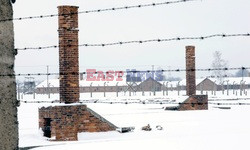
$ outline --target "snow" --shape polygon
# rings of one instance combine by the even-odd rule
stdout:
[[[216,150],[220,149],[231,150],[239,149],[244,150],[249,150],[250,147],[248,143],[250,136],[250,123],[249,119],[250,109],[250,105],[229,105],[232,109],[226,110],[216,108],[218,105],[209,104],[209,110],[195,111],[165,111],[162,108],[170,104],[141,104],[137,103],[133,104],[119,104],[97,103],[90,103],[86,105],[114,124],[119,127],[135,127],[134,132],[124,133],[120,133],[115,131],[98,133],[78,133],[79,140],[71,142],[60,142],[50,141],[46,138],[42,136],[42,132],[38,127],[38,108],[42,106],[48,106],[52,104],[22,103],[18,109],[19,127],[19,140],[20,147],[40,146],[33,149],[37,150],[75,150],[90,149],[94,150],[101,149],[118,150],[137,149],[150,150],[155,149],[194,150]],[[169,93],[169,96],[162,96],[162,92],[156,93],[156,96],[152,96],[148,93],[143,97],[140,92],[133,96],[123,95],[119,93],[120,97],[116,98],[116,93],[106,93],[107,97],[102,97],[104,93],[96,93],[92,99],[97,99],[101,101],[140,101],[138,100],[159,101],[170,100],[182,101],[187,97],[182,95],[186,92],[182,91],[179,97],[176,92]],[[250,103],[250,97],[245,95],[241,96],[232,95],[232,91],[230,91],[230,96],[222,95],[222,92],[218,90],[217,95],[209,95],[209,99],[213,102],[226,103],[240,103],[238,102]],[[53,100],[58,99],[58,94],[54,94],[48,99],[46,95],[37,95],[35,100],[32,95],[24,95],[24,100],[37,101],[37,100]],[[150,124],[152,131],[142,131],[140,127]],[[81,99],[90,100],[89,93],[81,94]],[[161,125],[164,130],[157,130],[156,125]]]

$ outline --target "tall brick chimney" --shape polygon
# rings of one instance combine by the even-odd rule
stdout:
[[[79,102],[79,62],[78,58],[79,53],[78,46],[78,7],[74,6],[59,6],[58,8],[59,20],[59,30],[58,28],[59,36],[59,61],[60,83],[60,102],[63,102],[67,104],[72,103]]]
[[[78,104],[79,100],[79,78],[78,45],[78,7],[72,6],[58,6],[59,14],[59,56],[60,78],[60,101],[65,103],[65,105],[58,105],[46,107],[39,108],[39,127],[43,130],[44,136],[50,138],[54,136],[56,141],[74,141],[78,140],[78,132],[97,132],[114,131],[117,127],[95,112],[82,103],[82,105]],[[77,103],[75,105],[70,103]]]
[[[195,47],[193,46],[186,46],[186,71],[187,69],[186,74],[186,91],[188,96],[195,95],[196,95],[196,77],[195,72],[196,74],[195,69]]]

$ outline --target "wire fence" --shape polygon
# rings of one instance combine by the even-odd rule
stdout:
[[[118,45],[135,44],[140,44],[156,42],[168,42],[173,41],[190,40],[203,40],[218,37],[226,38],[227,37],[249,37],[250,35],[250,33],[245,33],[241,34],[216,34],[204,36],[190,37],[181,37],[162,39],[158,39],[142,40],[138,40],[124,41],[108,43],[89,44],[72,45],[68,45],[65,47],[76,47],[74,46],[83,47],[98,47],[113,46]],[[15,48],[16,51],[33,50],[38,50],[54,48],[61,48],[60,46],[56,45],[52,45],[50,46],[30,47],[20,48]]]
[[[102,101],[94,100],[96,101],[90,100],[83,100],[85,101],[80,101],[73,104],[99,104],[97,103],[105,104],[158,104],[163,105],[163,104],[186,105],[209,105],[207,104],[216,105],[250,105],[250,101],[249,103],[243,102],[236,102],[238,103],[233,102],[227,103],[229,102],[217,102],[199,103],[181,102],[152,102],[142,101],[138,102],[132,101],[134,102],[125,101],[127,102],[115,101]],[[60,100],[48,101],[38,101],[22,100],[18,100],[22,103],[38,103],[53,104],[64,104],[64,102],[58,101]]]
[[[154,3],[147,4],[143,4],[128,6],[115,7],[109,8],[105,8],[92,10],[88,10],[80,11],[77,13],[73,13],[55,14],[44,15],[30,16],[24,17],[12,18],[4,19],[0,20],[0,22],[24,20],[36,19],[49,18],[60,16],[66,16],[70,15],[83,14],[96,13],[112,11],[125,10],[138,8],[151,7],[159,6],[164,5],[174,4],[187,2],[196,1],[200,1],[198,0],[177,0],[175,1],[170,1]]]
[[[219,71],[225,70],[223,71],[238,70],[249,70],[250,68],[250,67],[225,67],[223,68],[212,68],[194,69],[179,69],[159,70],[150,70],[142,71],[137,70],[121,71],[117,71],[116,73],[126,74],[133,73],[148,73],[171,72],[187,72],[185,71],[192,72],[197,71],[201,72],[212,71],[221,70]],[[7,76],[11,76],[9,77],[16,76],[45,76],[62,75],[72,75],[89,74],[98,74],[101,72],[89,72],[85,71],[87,72],[79,72],[61,73],[27,73],[9,74],[0,74],[0,77]],[[217,76],[211,76],[211,78],[215,78]],[[107,71],[106,73],[108,74],[112,72]],[[223,76],[226,77],[228,76]],[[114,74],[113,72],[112,74]]]
[[[172,41],[191,40],[203,40],[218,37],[226,38],[227,37],[249,37],[250,33],[238,33],[236,34],[216,34],[201,36],[183,37],[167,38],[143,40],[137,40],[123,41],[107,43],[84,44],[74,45],[67,45],[64,47],[71,47],[75,46],[82,47],[98,47],[113,46],[117,45],[134,44],[140,44],[156,42],[168,42]],[[46,18],[60,16],[66,16],[79,14],[96,13],[109,11],[124,10],[135,8],[151,7],[156,6],[164,5],[181,3],[195,1],[199,1],[197,0],[175,0],[177,1],[160,2],[158,3],[144,4],[129,6],[116,7],[92,10],[80,11],[76,13],[57,14],[43,15],[35,16],[21,17],[17,18],[0,20],[0,22],[3,22],[17,20],[25,20],[29,19]],[[222,68],[216,68],[194,69],[179,69],[159,70],[155,71],[153,70],[135,71],[137,70],[127,71],[118,71],[118,73],[124,73],[128,74],[131,73],[135,73],[142,74],[140,73],[171,72],[177,72],[200,71],[214,71],[219,70],[223,71],[236,70],[245,70],[250,69],[250,67],[241,67],[233,68],[226,67]],[[88,74],[89,72],[73,72],[69,73],[30,73],[8,74],[0,74],[0,77],[4,77],[7,76],[11,77],[16,76],[52,76],[57,75],[61,76],[68,75],[73,75]],[[61,46],[57,45],[51,45],[49,46],[29,47],[19,48],[15,48],[16,51],[34,50],[38,50],[54,48],[61,48]],[[97,74],[100,72],[94,72],[91,74]],[[53,100],[52,103],[54,103]],[[105,72],[108,73],[110,72]],[[216,92],[215,90],[214,93]],[[26,101],[21,101],[24,102]]]
[[[225,106],[249,106],[250,102],[224,102],[230,100],[226,99],[222,102],[216,102],[216,100],[222,101],[223,99],[212,99],[213,102],[209,101],[206,103],[191,103],[171,101],[158,100],[152,101],[145,100],[131,101],[122,101],[88,100],[81,100],[74,104],[107,104],[112,105],[117,104],[130,105],[128,104],[155,105],[202,105]],[[68,45],[65,47],[95,47],[118,46],[128,44],[141,44],[150,43],[157,42],[155,43],[175,41],[190,40],[204,40],[212,38],[220,37],[224,38],[229,37],[249,37],[250,33],[238,33],[236,34],[217,34],[201,36],[184,37],[164,38],[144,40],[138,40],[122,41],[107,43],[98,43],[90,44],[88,43],[76,45]],[[152,7],[156,6],[174,4],[195,1],[199,0],[175,0],[177,1],[162,2],[158,3],[144,4],[129,6],[117,7],[100,9],[92,10],[81,11],[77,13],[78,14],[83,14],[104,12],[122,10],[126,10],[136,8]],[[31,73],[9,74],[0,74],[0,77],[29,76],[51,76],[58,75],[62,76],[67,75],[73,75],[88,74],[88,72],[72,72],[70,73]],[[250,67],[240,67],[234,68],[224,67],[222,68],[216,68],[194,69],[178,69],[160,70],[157,71],[161,72],[170,72],[207,71],[224,70],[222,71],[237,70],[245,70],[250,69]],[[0,22],[4,22],[18,20],[23,20],[49,18],[60,16],[77,15],[74,13],[70,13],[66,14],[56,14],[33,16],[14,18],[0,20]],[[18,103],[31,104],[65,104],[59,100],[25,100],[20,100],[20,93],[18,93]],[[51,45],[49,46],[29,47],[19,48],[15,48],[16,51],[37,50],[49,49],[54,48],[54,49],[63,48],[58,45]],[[132,71],[120,71],[117,73],[151,73],[156,71],[150,70],[138,71],[134,70]],[[163,83],[162,91],[163,96],[167,96],[167,92],[171,89],[167,85]],[[247,95],[247,92],[245,91],[244,82],[241,82],[240,94],[243,95],[243,94]],[[180,95],[180,89],[178,84],[176,92]],[[210,91],[213,92],[213,95],[216,95],[216,88]],[[148,91],[153,93],[151,94],[155,96],[155,86],[153,91]],[[51,92],[47,91],[49,96],[50,98],[50,93]],[[98,74],[98,72],[93,72],[93,74]],[[240,100],[245,100],[248,98],[243,98]],[[92,91],[87,94],[91,94],[92,98]],[[47,90],[51,87],[45,87]],[[35,99],[36,93],[33,93]],[[103,93],[105,98],[105,90]],[[230,99],[232,101],[238,99]],[[223,82],[222,86],[223,88],[224,84]],[[19,123],[15,122],[17,124]]]

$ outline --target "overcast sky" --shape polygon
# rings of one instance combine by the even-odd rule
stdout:
[[[82,14],[79,15],[79,43],[103,43],[134,40],[138,40],[192,36],[202,36],[220,33],[230,34],[237,33],[250,33],[250,15],[249,11],[250,7],[250,0],[200,0],[198,1],[144,8],[139,9],[121,10],[109,12]],[[190,45],[196,46],[196,68],[206,68],[211,66],[214,51],[221,51],[223,59],[229,61],[229,67],[236,67],[245,66],[250,67],[250,37],[233,37],[231,38],[219,38],[209,39],[201,41],[197,40],[178,41],[158,43],[138,44],[133,44],[120,46],[100,47],[80,47],[80,71],[84,71],[90,69],[106,70],[108,68],[116,70],[133,69],[151,69],[151,65],[155,65],[156,70],[159,66],[164,69],[168,69],[185,68],[185,46]],[[164,2],[168,0],[64,0],[18,0],[13,6],[14,10],[14,17],[32,16],[50,14],[57,14],[57,6],[62,5],[74,5],[79,6],[79,11],[122,6],[152,3],[153,2]],[[14,21],[15,35],[15,48],[45,46],[58,44],[58,23],[57,16],[53,18],[38,19]],[[16,73],[37,73],[46,72],[46,65],[49,65],[51,72],[58,72],[58,49],[19,51],[16,57]],[[198,76],[204,76],[198,72]]]

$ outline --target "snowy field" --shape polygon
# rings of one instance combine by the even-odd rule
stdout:
[[[132,93],[132,96],[123,93],[119,93],[119,97],[116,97],[116,93],[106,93],[105,99],[102,93],[93,93],[92,99],[89,93],[85,94],[81,94],[81,100],[95,101],[98,100],[104,102],[112,102],[116,101],[125,102],[133,101],[138,103],[129,104],[119,103],[121,104],[99,103],[88,103],[87,106],[95,111],[114,124],[119,127],[135,127],[134,132],[124,133],[120,133],[115,131],[99,133],[78,133],[79,141],[71,142],[54,142],[42,136],[42,132],[38,127],[38,107],[53,105],[51,104],[22,103],[18,110],[19,124],[19,143],[20,147],[34,147],[35,150],[76,150],[89,149],[93,150],[102,149],[116,150],[139,149],[147,150],[160,149],[183,150],[236,150],[234,149],[246,150],[250,149],[249,141],[250,135],[250,105],[224,105],[227,107],[231,107],[231,109],[219,109],[217,104],[209,104],[209,110],[199,111],[166,111],[162,108],[171,104],[143,104],[139,102],[179,102],[183,101],[188,97],[182,96],[185,91],[181,91],[179,97],[177,92],[170,92],[168,96],[163,96],[163,92],[157,92],[155,97],[152,93],[144,93],[147,95],[141,97],[142,93]],[[221,91],[217,91],[216,95],[211,95],[211,92],[208,92],[210,101],[214,103],[250,103],[250,95],[239,96],[239,90],[237,96],[233,95],[231,90],[229,96],[223,95]],[[51,94],[49,100],[47,95],[35,95],[35,100],[33,95],[24,95],[22,100],[33,101],[51,101],[60,99],[58,94]],[[150,124],[152,131],[142,131],[140,127]],[[161,125],[164,130],[157,130],[156,125]]]

